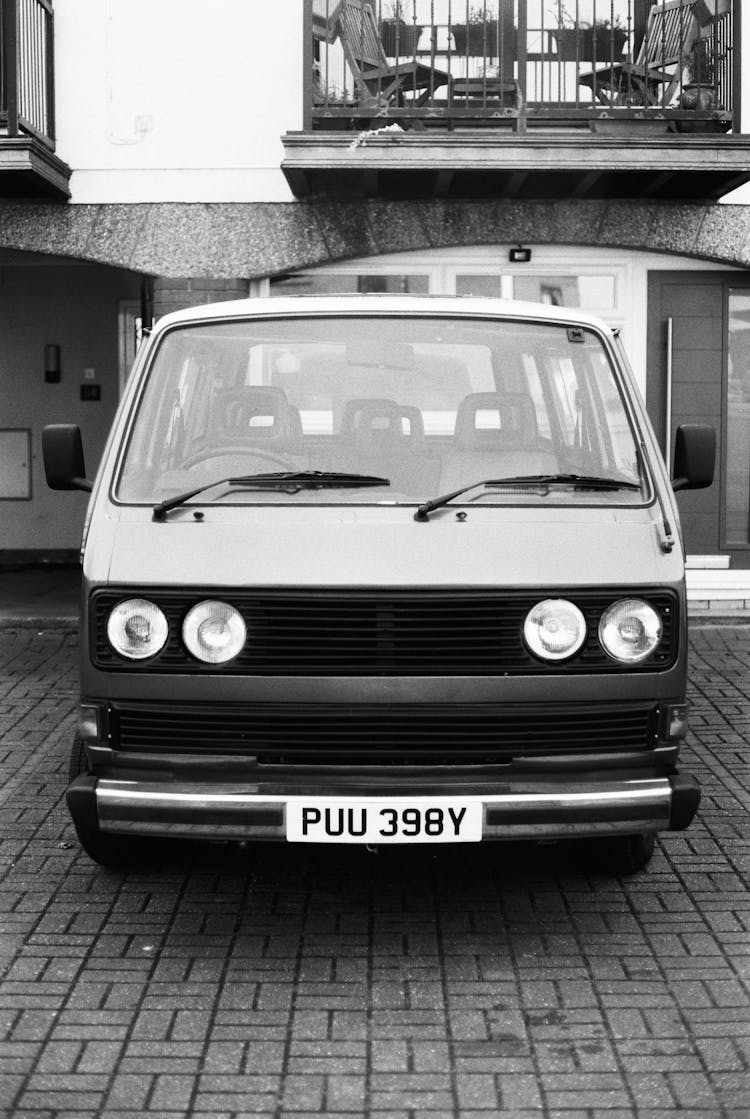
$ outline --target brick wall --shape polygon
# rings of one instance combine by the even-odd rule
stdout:
[[[248,281],[243,279],[216,279],[208,277],[189,278],[176,278],[172,279],[156,277],[153,282],[154,319],[158,319],[169,312],[185,308],[221,301],[246,298],[248,294]]]

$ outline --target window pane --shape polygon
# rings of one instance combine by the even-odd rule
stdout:
[[[271,281],[270,290],[271,296],[310,294],[374,293],[410,294],[429,294],[429,276],[420,274],[375,274],[339,273],[312,271],[285,276]]]
[[[500,298],[512,297],[512,291],[507,293],[507,278],[500,275],[476,274],[456,275],[456,295],[461,296]]]
[[[606,274],[598,275],[514,275],[514,298],[557,306],[578,307],[592,311],[614,310],[616,303],[615,276]]]
[[[726,455],[727,461],[726,533],[728,546],[746,546],[750,541],[750,294],[746,291],[730,291],[729,302],[728,406],[727,411]]]

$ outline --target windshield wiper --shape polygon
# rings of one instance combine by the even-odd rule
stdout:
[[[155,520],[162,520],[168,511],[183,504],[192,498],[217,486],[225,485],[241,487],[280,489],[293,494],[304,488],[328,487],[337,488],[354,488],[390,485],[390,479],[370,475],[329,471],[301,470],[299,471],[263,473],[241,476],[235,476],[218,479],[186,492],[164,500],[153,507],[153,516]]]
[[[641,489],[640,484],[626,479],[569,473],[527,475],[483,480],[470,484],[452,492],[438,496],[421,504],[415,512],[414,519],[420,521],[428,520],[430,512],[448,503],[457,497],[479,487],[510,487],[519,485],[542,486],[561,484],[582,488],[609,490],[631,489],[637,491]]]

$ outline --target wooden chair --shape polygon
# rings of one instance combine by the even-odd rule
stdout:
[[[390,64],[385,54],[373,10],[367,0],[342,0],[337,19],[338,34],[347,63],[354,76],[358,107],[381,109],[393,104],[404,105],[404,93],[414,94],[407,105],[421,106],[431,98],[435,90],[450,83],[450,74],[412,59]]]
[[[697,0],[668,0],[653,4],[649,13],[646,32],[634,62],[622,61],[578,76],[578,83],[593,90],[595,99],[608,106],[620,105],[667,106],[681,86],[683,70],[698,40],[700,29],[696,12]]]

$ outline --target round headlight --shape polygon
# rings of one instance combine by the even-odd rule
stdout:
[[[165,616],[158,606],[146,599],[130,599],[120,603],[111,611],[107,623],[107,636],[112,647],[121,655],[130,659],[139,660],[153,656],[164,646],[168,635],[168,624]]]
[[[530,651],[540,658],[554,661],[568,658],[580,649],[586,637],[586,623],[583,615],[579,608],[567,600],[550,599],[539,602],[529,611],[524,624],[524,639]]]
[[[206,663],[224,663],[237,656],[244,646],[246,638],[246,626],[242,617],[234,607],[220,601],[207,600],[200,603],[191,609],[185,618],[182,629],[183,639],[188,650],[198,659]]]
[[[599,623],[599,640],[606,653],[614,659],[627,663],[637,663],[648,657],[659,644],[662,634],[661,618],[655,609],[647,602],[636,599],[624,599],[615,603],[606,610]]]

